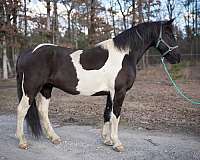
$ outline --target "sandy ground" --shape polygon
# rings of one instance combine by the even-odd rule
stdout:
[[[0,159],[3,160],[72,160],[200,160],[200,141],[199,137],[177,134],[167,134],[162,132],[158,132],[146,131],[146,132],[128,129],[126,128],[120,128],[120,136],[121,140],[125,146],[125,152],[121,153],[116,152],[110,147],[103,145],[100,136],[100,129],[90,126],[84,126],[70,125],[62,127],[58,127],[54,130],[62,137],[62,143],[58,145],[54,145],[48,141],[45,137],[42,137],[38,140],[36,140],[32,137],[27,135],[30,146],[29,150],[24,150],[18,149],[18,142],[14,134],[15,132],[15,125],[16,121],[15,116],[9,115],[11,116],[0,116]]]
[[[101,141],[100,133],[100,129],[103,123],[103,112],[105,105],[106,97],[96,97],[74,96],[65,93],[57,89],[54,89],[49,110],[50,119],[56,128],[57,133],[62,137],[63,141],[60,145],[56,146],[52,144],[44,137],[37,141],[27,134],[30,145],[30,149],[27,151],[18,150],[18,142],[14,135],[16,126],[16,122],[15,118],[17,105],[16,82],[14,78],[8,81],[0,81],[0,159],[11,160],[21,160],[25,159],[34,160],[58,160],[71,160],[75,159],[98,160],[103,159],[107,160],[111,159],[128,160],[126,159],[135,160],[172,160],[176,159],[181,160],[200,160],[200,109],[183,100],[175,91],[168,81],[161,68],[157,67],[138,72],[136,80],[133,87],[127,94],[122,109],[119,135],[126,149],[124,153],[117,153],[113,151],[111,147],[104,146]],[[200,78],[192,80],[179,80],[178,83],[188,95],[194,98],[200,99]]]

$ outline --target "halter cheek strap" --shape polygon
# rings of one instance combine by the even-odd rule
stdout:
[[[163,39],[162,36],[162,26],[161,24],[159,36],[156,46],[156,48],[158,48],[160,43],[162,42],[168,49],[168,50],[163,53],[162,56],[163,58],[165,56],[170,52],[179,47],[178,46],[178,45],[172,47],[167,44]]]

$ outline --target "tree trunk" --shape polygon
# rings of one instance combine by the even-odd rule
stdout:
[[[8,79],[8,74],[7,61],[6,47],[6,38],[4,35],[3,40],[3,78],[4,80]]]
[[[136,22],[136,17],[135,4],[135,0],[132,0],[132,26],[135,26]]]
[[[6,48],[6,33],[4,33],[2,42],[3,52],[3,58],[2,56],[3,60],[3,79],[8,79],[8,75],[7,60],[7,55],[6,51],[7,53]],[[6,6],[3,5],[3,11],[4,21],[4,25],[8,24],[7,23],[7,19]]]
[[[90,24],[88,32],[89,43],[90,47],[94,46],[95,42],[95,36],[94,38],[95,34],[95,10],[96,12],[95,7],[96,1],[95,0],[91,0],[91,4],[90,15]]]
[[[54,6],[53,4],[54,8],[54,12],[53,25],[53,43],[57,44],[58,43],[58,39],[57,35],[58,31],[58,22],[57,7],[57,0],[54,0],[53,2]]]
[[[50,4],[50,0],[46,0],[47,6],[47,31],[50,31],[50,10],[51,12]]]
[[[190,25],[189,27],[190,21],[190,14],[189,16],[190,10],[190,0],[188,0],[188,2],[187,6],[188,4],[187,8],[188,6],[187,11],[188,13],[187,22],[188,36],[190,38],[191,38],[190,35]]]
[[[149,48],[146,52],[146,56],[144,56],[144,60],[145,58],[143,66],[144,68],[148,67],[149,63],[148,65],[149,59],[148,61],[149,57],[149,52],[150,54],[149,50]],[[147,20],[149,23],[150,19],[151,5],[151,4],[150,0],[148,0],[147,5],[148,12],[147,10],[148,13],[147,16]]]
[[[195,35],[195,15],[194,17],[195,11],[195,3],[194,2],[196,1],[192,0],[192,14],[193,12],[192,17],[192,37],[196,36]]]
[[[138,0],[138,7],[139,19],[139,23],[142,23],[143,21],[143,13],[142,8],[143,8],[142,4],[142,0]]]
[[[142,0],[138,0],[138,7],[139,19],[139,23],[142,23],[143,21],[143,9],[141,8],[143,8],[142,4]],[[146,68],[145,61],[145,54],[142,58],[142,68],[145,69]]]
[[[13,41],[12,48],[12,56],[13,68],[15,68],[16,61],[15,56],[16,52],[15,54],[16,50],[17,42],[17,35],[18,31],[17,24],[17,20],[18,6],[18,0],[14,0],[14,8],[12,13],[13,17],[13,25],[14,33],[12,41]],[[15,73],[15,69],[14,69],[10,71],[12,72],[13,75],[13,70]]]
[[[111,11],[112,23],[114,32],[114,36],[116,36],[116,31],[115,20],[115,16],[113,12],[113,7],[111,7]]]
[[[70,9],[67,13],[68,25],[68,38],[70,42],[71,40],[71,11]]]
[[[26,38],[27,34],[27,6],[26,8],[27,4],[27,2],[28,1],[24,0],[24,34]]]
[[[197,36],[198,34],[198,19],[197,21],[198,17],[198,12],[199,14],[198,9],[197,0],[195,0],[195,32]]]
[[[72,22],[73,38],[73,40],[75,44],[75,49],[78,49],[78,31],[76,27],[75,26],[76,22],[77,24],[77,17],[75,16]]]
[[[151,3],[150,0],[148,0],[147,3],[147,20],[149,23],[150,19],[150,10],[151,12],[150,7]]]
[[[126,30],[127,29],[126,24],[126,18],[124,14],[123,16],[123,20],[124,30]]]
[[[175,1],[173,0],[167,0],[167,4],[166,4],[169,18],[170,19],[174,18],[173,17],[173,13],[175,6]]]
[[[126,30],[127,29],[126,24],[126,15],[125,15],[121,4],[119,0],[117,0],[118,4],[119,4],[121,13],[123,17],[123,22],[124,30]],[[125,2],[124,1],[124,3],[125,3]]]

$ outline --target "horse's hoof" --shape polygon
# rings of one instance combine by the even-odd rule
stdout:
[[[113,146],[113,150],[117,151],[118,152],[123,152],[124,151],[124,147],[121,143],[121,145],[114,147]]]
[[[29,147],[27,143],[22,143],[24,144],[19,144],[19,148],[22,149],[27,150]]]
[[[106,141],[104,141],[104,144],[108,146],[112,146],[113,144],[114,143],[110,140]]]
[[[59,137],[58,139],[52,140],[52,143],[56,145],[60,144],[61,143],[61,139]]]

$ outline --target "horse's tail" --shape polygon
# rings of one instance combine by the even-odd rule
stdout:
[[[42,129],[39,116],[37,107],[36,106],[36,102],[35,97],[30,107],[29,108],[25,118],[26,118],[27,125],[29,126],[34,136],[38,138],[42,133]]]
[[[19,103],[21,100],[23,95],[22,86],[22,74],[18,73],[17,74],[17,78],[16,76],[17,82],[17,91]]]
[[[16,65],[16,69],[17,77],[16,75],[17,85],[17,92],[19,103],[21,100],[23,95],[22,86],[23,77],[23,73],[19,71],[20,66],[19,68],[20,65],[19,64],[20,54],[17,59]]]
[[[37,107],[36,106],[36,101],[34,97],[34,100],[33,100],[31,105],[28,110],[25,119],[26,117],[27,126],[29,126],[34,136],[38,138],[40,136],[42,132],[42,128],[40,122],[40,120]],[[16,69],[17,73],[17,91],[19,102],[21,101],[23,94],[22,86],[23,80],[23,73],[18,71],[17,67]],[[18,62],[16,66],[18,67]]]

